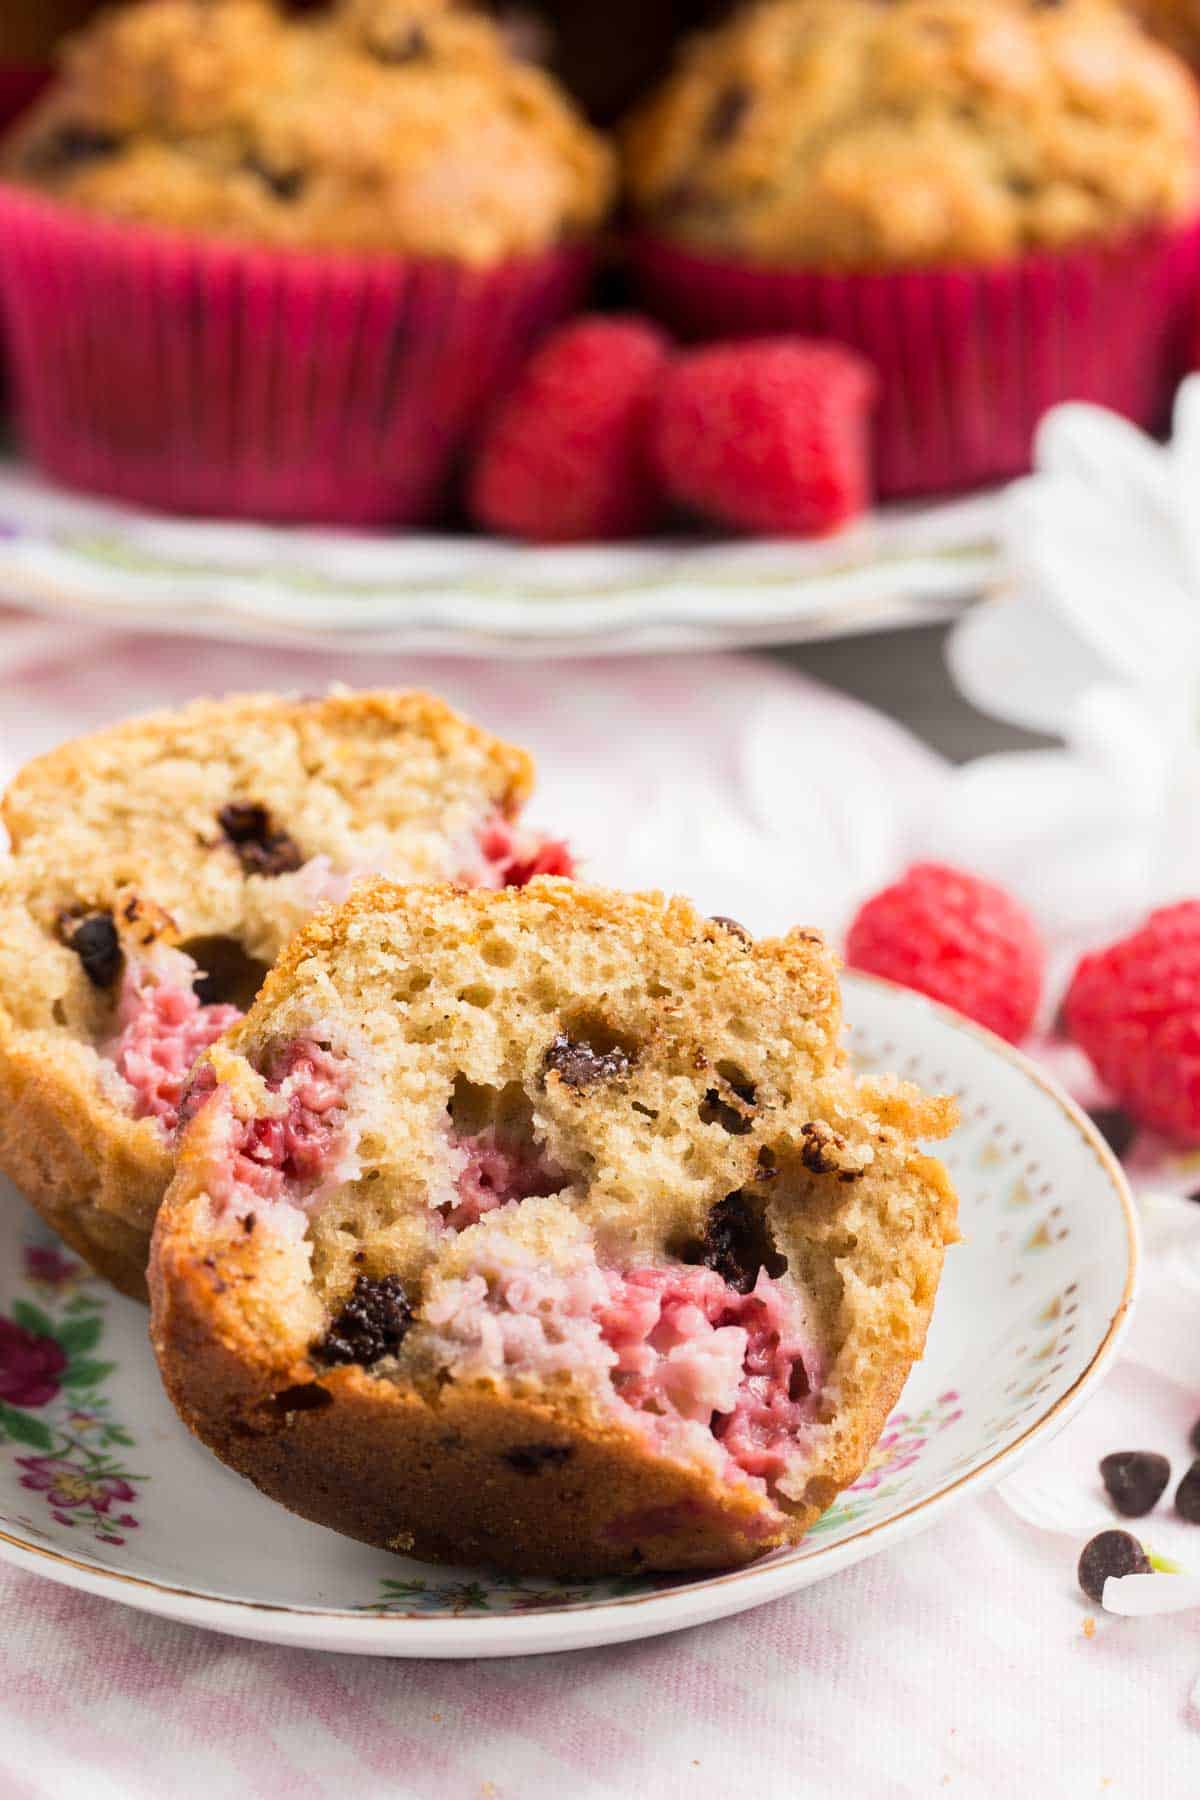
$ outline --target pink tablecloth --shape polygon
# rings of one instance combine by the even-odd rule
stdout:
[[[990,1497],[966,1503],[926,1535],[788,1600],[694,1632],[615,1649],[524,1661],[455,1664],[370,1661],[249,1644],[162,1622],[0,1567],[0,1795],[19,1797],[213,1795],[480,1797],[605,1796],[923,1797],[931,1794],[1142,1797],[1200,1794],[1200,1612],[1141,1622],[1099,1617],[1091,1636],[1073,1572],[1081,1541],[1107,1519],[1094,1491],[1095,1456],[1126,1442],[1179,1443],[1200,1406],[1200,1207],[1158,1189],[1146,1195],[1149,1279],[1129,1349],[1103,1393],[1063,1438]],[[837,929],[854,900],[940,832],[955,841],[956,777],[889,723],[759,661],[706,658],[544,667],[382,663],[94,637],[67,627],[11,622],[0,630],[0,773],[59,738],[126,712],[230,687],[421,681],[537,749],[543,769],[537,817],[572,831],[599,879],[688,889],[706,906],[767,930],[804,917]],[[1154,1547],[1184,1556],[1187,1527],[1155,1526]]]

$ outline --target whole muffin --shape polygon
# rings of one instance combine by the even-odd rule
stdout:
[[[155,505],[296,519],[415,520],[436,513],[467,429],[537,335],[575,300],[588,270],[586,240],[603,218],[613,186],[612,154],[547,75],[517,58],[489,19],[434,0],[350,0],[332,11],[290,18],[262,0],[149,0],[104,13],[65,49],[61,75],[8,142],[0,207],[0,280],[14,324],[18,391],[33,453],[60,478]],[[136,344],[121,343],[132,305],[145,323]]]
[[[262,0],[153,0],[106,14],[67,49],[60,79],[13,144],[7,167],[20,179],[110,216],[299,247],[444,256],[475,266],[542,249],[595,227],[607,206],[612,180],[609,154],[544,72],[512,56],[504,36],[488,19],[434,0],[352,0],[330,15],[290,20]]]
[[[1193,226],[1200,206],[1200,108],[1188,71],[1111,0],[893,0],[766,0],[685,46],[673,75],[625,129],[629,193],[650,253],[640,259],[651,296],[679,327],[699,335],[792,328],[846,337],[880,361],[885,380],[880,478],[885,493],[962,484],[1024,466],[1032,427],[1044,406],[1072,396],[1101,400],[1153,423],[1171,372],[1163,366],[1181,285],[1194,268]],[[967,353],[977,396],[968,429],[954,430],[954,403]],[[940,411],[926,429],[921,394],[934,390]],[[890,436],[902,411],[909,441],[894,448]],[[1116,321],[1123,346],[1104,343]]]

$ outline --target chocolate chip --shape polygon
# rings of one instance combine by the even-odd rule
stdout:
[[[413,24],[406,29],[389,35],[377,31],[371,38],[369,44],[370,53],[376,60],[391,65],[400,65],[424,59],[431,55],[431,47],[427,32],[418,24]]]
[[[303,191],[307,177],[303,171],[294,167],[286,168],[273,167],[251,153],[243,159],[242,168],[264,184],[277,199],[284,202],[291,202],[297,199]]]
[[[841,1153],[845,1151],[845,1141],[826,1122],[817,1120],[805,1123],[802,1128],[801,1159],[806,1169],[815,1174],[833,1173],[842,1170]]]
[[[776,1250],[760,1206],[753,1205],[743,1193],[736,1192],[715,1203],[709,1212],[697,1260],[713,1270],[738,1293],[749,1293],[756,1284],[760,1270],[765,1269],[769,1276],[778,1277],[787,1271],[787,1261]]]
[[[225,836],[234,849],[245,873],[271,877],[297,870],[304,861],[299,847],[288,834],[275,828],[269,811],[258,802],[238,802],[225,805],[218,814],[218,822]]]
[[[1152,1572],[1152,1565],[1141,1543],[1129,1533],[1111,1528],[1100,1533],[1085,1546],[1079,1560],[1078,1569],[1079,1584],[1087,1598],[1102,1606],[1104,1586],[1107,1579]]]
[[[1128,1151],[1137,1135],[1137,1124],[1122,1108],[1114,1106],[1101,1106],[1089,1110],[1088,1115],[1117,1157],[1122,1157]]]
[[[617,1046],[601,1054],[585,1041],[572,1039],[565,1033],[558,1033],[546,1051],[543,1063],[543,1073],[555,1072],[566,1086],[578,1090],[602,1081],[621,1078],[629,1074],[631,1063],[629,1053]]]
[[[1200,1523],[1200,1459],[1196,1459],[1192,1464],[1183,1477],[1175,1494],[1175,1511],[1189,1523]]]
[[[300,1384],[287,1388],[272,1396],[271,1405],[274,1410],[285,1415],[289,1413],[320,1410],[333,1404],[333,1396],[317,1382]]]
[[[351,1298],[333,1321],[324,1339],[312,1353],[326,1363],[368,1365],[399,1350],[414,1315],[404,1285],[398,1276],[390,1275],[377,1279],[361,1274],[357,1279]]]
[[[67,915],[60,921],[60,930],[64,941],[77,955],[87,978],[93,986],[102,989],[110,988],[120,975],[123,964],[123,954],[111,912],[97,912],[76,920]]]
[[[743,84],[730,84],[717,97],[710,110],[704,126],[704,136],[709,145],[725,144],[735,136],[752,103],[752,93]]]
[[[800,1402],[811,1394],[811,1385],[805,1365],[801,1359],[797,1358],[793,1363],[789,1383],[788,1391],[789,1399],[793,1402]]]
[[[712,915],[710,922],[722,927],[747,945],[751,945],[754,941],[752,935],[745,926],[735,919],[722,915]]]
[[[1116,1510],[1125,1517],[1140,1517],[1150,1512],[1161,1497],[1170,1480],[1170,1463],[1164,1455],[1150,1452],[1126,1451],[1107,1455],[1100,1462],[1099,1469],[1106,1490]]]
[[[515,1471],[524,1475],[537,1475],[545,1470],[559,1468],[565,1464],[573,1454],[573,1446],[548,1443],[535,1443],[514,1447],[504,1452],[501,1458]]]
[[[46,137],[34,140],[24,153],[24,166],[31,172],[44,175],[59,174],[114,154],[123,148],[124,138],[110,131],[81,124],[64,124]]]

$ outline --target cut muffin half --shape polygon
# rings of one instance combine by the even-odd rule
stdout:
[[[702,919],[688,903],[538,880],[520,893],[370,886],[313,920],[284,953],[247,1018],[196,1067],[176,1174],[157,1219],[151,1263],[152,1337],[167,1389],[186,1423],[230,1465],[296,1512],[361,1540],[437,1560],[465,1560],[551,1575],[728,1565],[798,1537],[862,1467],[924,1339],[956,1207],[945,1172],[915,1142],[950,1129],[954,1107],[902,1086],[857,1083],[842,1061],[835,961],[816,932],[756,943],[732,921]]]
[[[253,695],[200,703],[98,732],[37,759],[17,776],[1,804],[12,852],[0,865],[0,1167],[72,1246],[125,1293],[144,1296],[150,1226],[173,1165],[172,1140],[182,1086],[195,1057],[242,1014],[286,940],[316,906],[342,898],[365,873],[386,871],[401,879],[490,885],[527,879],[536,869],[570,872],[566,847],[522,832],[516,821],[533,779],[530,759],[421,693],[337,693],[309,700]]]

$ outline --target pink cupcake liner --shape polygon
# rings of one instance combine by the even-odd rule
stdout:
[[[102,219],[14,187],[0,185],[0,299],[8,329],[12,382],[25,447],[44,472],[67,485],[168,511],[284,522],[412,525],[435,521],[448,502],[459,460],[488,406],[513,376],[538,337],[579,304],[590,277],[593,257],[585,248],[563,248],[478,271],[442,260],[293,252],[197,238]]]
[[[1200,271],[1200,220],[1183,229],[1147,232],[1111,246],[1032,254],[1004,265],[845,275],[756,266],[697,253],[643,235],[629,246],[634,276],[643,304],[684,338],[698,341],[786,332],[837,339],[869,357],[882,377],[875,436],[876,486],[881,499],[957,491],[1013,477],[1029,469],[1035,425],[1049,408],[1066,400],[1094,401],[1154,430],[1166,426],[1173,389],[1190,362]]]

